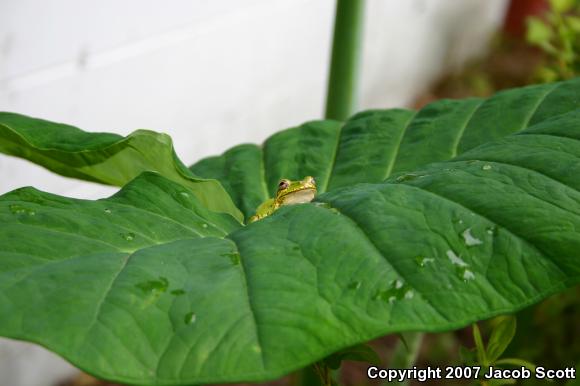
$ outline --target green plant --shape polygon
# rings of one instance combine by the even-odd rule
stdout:
[[[580,69],[580,59],[578,55],[580,48],[580,5],[577,0],[549,0],[550,8],[542,17],[528,17],[526,38],[529,43],[540,48],[544,53],[546,58],[544,63],[538,68],[537,77],[542,81],[549,82],[574,78]]]
[[[126,383],[168,385],[269,380],[319,361],[336,364],[332,354],[385,334],[407,331],[448,331],[500,314],[513,312],[580,282],[580,192],[580,133],[579,78],[565,82],[508,90],[487,99],[444,100],[432,103],[418,112],[398,109],[365,111],[345,121],[314,121],[273,135],[261,146],[244,144],[185,168],[175,155],[168,136],[142,130],[125,138],[110,134],[84,132],[77,128],[10,113],[0,113],[0,151],[31,160],[61,174],[124,187],[110,198],[94,201],[71,199],[24,187],[0,197],[0,335],[42,344],[94,375]],[[258,204],[272,194],[280,177],[294,179],[315,175],[321,192],[315,203],[285,207],[263,220],[244,226],[238,219],[250,217]]]
[[[483,370],[479,375],[480,382],[482,386],[515,384],[516,380],[511,378],[501,379],[485,380],[483,374],[487,372],[490,366],[496,367],[507,366],[518,366],[526,368],[534,373],[536,366],[528,361],[518,358],[501,358],[514,337],[516,330],[516,318],[513,316],[502,316],[496,318],[491,321],[492,329],[487,345],[484,344],[479,328],[475,323],[472,327],[473,331],[473,336],[476,347],[472,350],[462,347],[462,356],[466,365],[477,365],[481,366]]]

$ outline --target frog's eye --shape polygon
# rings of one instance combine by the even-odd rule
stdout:
[[[289,185],[289,181],[287,180],[282,180],[279,182],[278,189],[279,190],[286,189]]]

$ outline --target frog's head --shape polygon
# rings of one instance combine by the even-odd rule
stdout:
[[[280,205],[287,205],[305,203],[312,201],[317,191],[316,184],[314,178],[309,175],[300,181],[293,181],[286,179],[280,180],[275,199]]]

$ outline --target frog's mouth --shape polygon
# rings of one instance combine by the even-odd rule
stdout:
[[[293,192],[283,197],[282,198],[282,205],[290,205],[311,202],[314,198],[316,193],[316,189],[308,188]]]

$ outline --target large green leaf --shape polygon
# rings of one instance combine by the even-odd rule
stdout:
[[[243,227],[226,215],[209,212],[185,187],[152,173],[143,174],[110,199],[91,201],[63,198],[25,187],[0,197],[0,335],[41,343],[97,376],[130,383],[166,385],[271,380],[342,349],[388,333],[413,330],[438,331],[459,328],[471,322],[523,308],[580,280],[580,109],[472,150],[451,161],[432,164],[378,183],[365,183],[334,190],[318,197],[320,203],[284,207],[268,218]]]
[[[122,186],[144,171],[156,171],[168,178],[185,186],[209,209],[230,214],[241,220],[240,211],[235,207],[230,198],[217,181],[198,177],[192,174],[175,155],[171,139],[168,135],[146,130],[138,130],[126,137],[108,133],[88,133],[69,125],[51,122],[14,113],[0,112],[0,152],[24,158],[41,165],[61,175],[118,186]]]
[[[432,103],[418,112],[398,109],[367,111],[356,115],[343,125],[332,121],[314,121],[273,135],[261,146],[245,144],[226,151],[223,155],[203,159],[190,168],[196,175],[219,179],[247,218],[252,215],[259,204],[273,194],[280,178],[300,179],[307,175],[315,176],[322,192],[362,182],[380,182],[392,174],[412,170],[431,162],[447,160],[478,145],[523,129],[549,117],[565,113],[580,107],[580,78],[566,82],[533,86],[501,92],[486,100],[474,98],[463,100],[443,100]]]
[[[0,124],[0,150],[30,159],[61,173],[87,179],[109,179],[115,176],[116,155],[128,151],[123,162],[145,165],[122,175],[127,179],[143,170],[159,171],[143,173],[110,198],[94,201],[68,199],[24,187],[0,197],[0,335],[41,343],[94,375],[128,383],[168,385],[265,380],[277,377],[339,351],[384,334],[411,330],[438,331],[453,329],[495,315],[515,311],[580,281],[580,120],[578,80],[568,82],[506,91],[486,100],[438,101],[416,113],[406,110],[369,111],[356,115],[344,125],[331,121],[313,122],[273,135],[263,146],[243,145],[192,166],[196,175],[219,179],[246,216],[275,189],[277,179],[315,175],[322,191],[317,203],[282,208],[272,216],[245,227],[210,204],[212,192],[185,171],[179,161],[162,168],[145,155],[133,159],[129,154],[148,151],[149,144],[109,154],[107,150],[130,140],[107,134],[90,134],[51,125],[15,115],[21,126]]]

